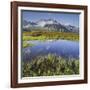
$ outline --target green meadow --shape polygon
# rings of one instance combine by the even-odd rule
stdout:
[[[25,32],[24,30],[23,35],[23,41],[28,40],[42,40],[55,39],[57,40],[58,39],[73,40],[77,40],[78,42],[79,38],[79,34],[75,33],[71,33],[70,31],[70,33],[66,32],[52,32],[46,31],[48,32],[44,31],[33,31],[29,32],[31,31],[26,32],[28,31]]]

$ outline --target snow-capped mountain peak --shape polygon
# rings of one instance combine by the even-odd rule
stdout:
[[[50,31],[55,30],[53,31],[67,32],[72,32],[79,33],[79,28],[75,26],[62,24],[57,21],[53,19],[41,19],[36,22],[33,22],[24,20],[23,23],[23,29],[26,30],[32,30],[29,28],[34,28],[32,29],[39,28],[40,30],[40,27],[43,31],[42,27],[43,28]]]
[[[44,27],[46,24],[59,24],[56,20],[50,19],[42,19],[36,22],[38,26]]]

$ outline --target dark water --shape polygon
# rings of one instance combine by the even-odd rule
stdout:
[[[79,58],[79,42],[67,40],[55,40],[57,41],[53,40],[55,41],[26,41],[26,43],[31,43],[35,45],[35,46],[23,48],[22,51],[22,57],[24,61],[31,60],[33,59],[31,58],[35,58],[37,56],[42,55],[40,56],[47,55],[50,53],[50,54],[54,54],[58,56],[61,56],[65,58]]]

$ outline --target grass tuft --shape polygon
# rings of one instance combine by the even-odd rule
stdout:
[[[66,59],[59,56],[53,55],[54,54],[49,54],[45,56],[39,56],[34,59],[30,62],[23,62],[22,65],[22,77],[27,77],[42,76],[46,76],[61,75],[68,75],[79,74],[79,60],[75,59],[70,59],[70,57],[68,61],[68,58],[66,61]]]

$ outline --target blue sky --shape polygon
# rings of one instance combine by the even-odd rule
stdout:
[[[30,11],[25,10],[23,11],[22,12],[22,19],[25,20],[35,22],[41,19],[53,19],[58,21],[59,23],[67,25],[69,24],[75,26],[79,27],[79,14],[73,13],[68,13],[56,12],[58,13],[54,12],[44,12],[36,11],[32,11],[28,10]]]

